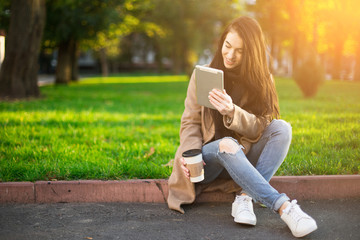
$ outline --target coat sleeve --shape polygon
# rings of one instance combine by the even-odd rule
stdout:
[[[168,186],[169,192],[167,201],[169,208],[184,213],[184,211],[181,207],[182,204],[187,204],[192,203],[195,199],[195,189],[194,184],[190,182],[190,180],[186,178],[181,168],[180,158],[183,152],[187,150],[197,148],[201,149],[202,145],[201,122],[201,106],[197,104],[196,95],[195,77],[193,72],[190,80],[185,101],[185,109],[181,119],[180,136],[180,145],[177,150],[174,161],[173,169],[168,182]]]
[[[223,120],[225,127],[236,132],[242,136],[250,142],[254,142],[258,141],[261,136],[264,129],[268,126],[272,119],[272,114],[268,114],[264,116],[257,116],[249,112],[234,104],[235,108],[234,116],[231,120],[228,117],[224,116]],[[272,75],[270,73],[270,79],[274,85],[274,80]]]
[[[230,119],[224,115],[223,121],[225,126],[229,129],[234,131],[247,139],[251,141],[257,141],[260,137],[262,133],[271,120],[271,116],[267,115],[268,116],[257,116],[253,114],[248,112],[240,107],[234,104],[235,108],[234,117]]]
[[[201,121],[201,105],[197,104],[196,91],[195,76],[195,72],[193,72],[189,84],[185,101],[185,109],[182,116],[181,120],[180,135],[180,144],[185,151],[190,149],[199,148],[203,147],[202,146]]]

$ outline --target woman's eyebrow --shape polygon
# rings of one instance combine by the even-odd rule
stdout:
[[[231,45],[229,46],[233,46],[226,40],[225,39],[226,44]],[[242,50],[244,48],[237,48],[237,50]]]

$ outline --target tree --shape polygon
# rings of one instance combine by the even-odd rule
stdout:
[[[360,82],[360,34],[358,36],[358,42],[356,54],[356,62],[354,74],[354,81],[359,82]],[[360,30],[358,31],[360,32]]]
[[[307,98],[313,97],[317,94],[318,89],[325,79],[325,73],[323,64],[319,61],[318,56],[314,51],[310,51],[298,65],[294,71],[294,79],[297,84],[300,88],[303,94]]]
[[[11,4],[10,0],[4,0],[0,1],[0,29],[5,31],[8,32],[8,30],[10,19],[10,10]]]
[[[356,0],[347,0],[345,10],[346,8],[347,23],[350,28],[350,31],[351,35],[355,41],[353,42],[358,43],[354,46],[355,50],[354,53],[355,57],[354,76],[353,80],[357,82],[360,82],[360,23],[359,25],[360,19],[360,15],[358,11],[354,11],[354,6],[357,6],[356,10],[357,8],[358,10],[358,1]]]
[[[39,89],[37,83],[37,75],[38,65],[37,61],[45,22],[45,0],[28,0],[26,1],[16,0],[11,1],[11,13],[9,31],[6,41],[7,41],[5,52],[6,52],[4,62],[0,71],[0,97],[5,98],[16,98],[39,97]]]
[[[270,41],[272,56],[279,57],[279,47],[284,51],[291,51],[292,59],[293,69],[297,68],[298,63],[302,63],[310,48],[315,49],[317,54],[321,56],[322,63],[327,66],[329,71],[335,79],[339,79],[344,69],[350,69],[345,64],[344,57],[354,57],[360,59],[356,50],[356,40],[360,34],[360,16],[358,10],[358,1],[354,0],[323,0],[319,1],[301,0],[257,0],[255,5],[250,5],[249,9],[253,11],[263,28]],[[357,59],[356,64],[355,72],[358,72],[360,61]],[[349,50],[349,45],[353,44],[350,51]],[[360,75],[355,73],[355,78]]]
[[[116,22],[120,20],[116,10],[120,8],[124,1],[108,0],[55,0],[47,2],[47,8],[48,14],[45,32],[45,47],[58,47],[58,55],[56,71],[56,84],[66,84],[73,80],[77,80],[77,65],[79,43],[84,40],[95,39],[98,33],[107,29],[112,22]]]
[[[332,62],[331,74],[333,79],[341,79],[342,61],[343,55],[344,45],[349,35],[349,31],[344,9],[346,2],[335,0],[332,8],[328,8],[326,12],[328,16],[328,28],[326,29],[326,33],[327,41],[330,46],[329,50],[332,56],[333,61]]]
[[[247,9],[254,13],[256,18],[259,22],[263,30],[270,47],[270,55],[272,59],[276,59],[280,65],[282,61],[282,55],[286,52],[290,53],[292,65],[290,69],[295,69],[301,56],[300,46],[302,46],[304,41],[304,34],[300,29],[302,22],[302,14],[299,14],[300,5],[304,4],[302,0],[258,0],[253,4],[248,4]],[[271,72],[272,70],[275,74],[277,69],[275,69],[271,65]]]
[[[173,72],[178,73],[185,72],[189,73],[192,66],[197,60],[199,55],[206,49],[210,49],[215,51],[214,44],[221,33],[225,24],[240,14],[238,1],[230,0],[210,0],[204,1],[182,0],[175,0],[171,1],[163,0],[153,0],[154,5],[153,12],[148,18],[163,29],[165,36],[161,38],[155,36],[153,39],[154,48],[157,55],[169,57],[172,61],[173,68]]]
[[[282,56],[285,49],[283,42],[288,41],[295,32],[296,28],[291,28],[289,22],[291,18],[291,21],[295,20],[289,12],[290,12],[287,8],[286,0],[257,0],[255,4],[247,3],[247,9],[255,13],[255,16],[261,26],[266,38],[269,43],[270,51],[270,56],[274,59],[276,59],[278,64],[278,68],[281,68]],[[271,72],[276,73],[276,69],[271,66],[270,67]],[[297,58],[297,54],[293,54],[295,60]],[[296,44],[292,45],[296,47]]]
[[[146,39],[153,37],[155,35],[163,35],[162,29],[157,25],[147,19],[146,16],[152,11],[153,5],[150,0],[125,0],[123,4],[119,7],[116,10],[119,21],[113,21],[108,28],[98,32],[94,39],[83,41],[82,45],[86,48],[91,49],[98,53],[100,62],[102,75],[107,76],[109,72],[109,59],[115,59],[118,57],[120,50],[123,52],[131,52],[131,47],[123,47],[123,49],[119,49],[121,42],[125,42],[133,36],[140,34],[148,37]],[[131,59],[131,55],[127,60]]]

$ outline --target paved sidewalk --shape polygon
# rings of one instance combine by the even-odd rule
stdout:
[[[38,86],[52,85],[55,81],[55,75],[49,74],[41,74],[39,75],[38,76]]]
[[[53,85],[55,82],[55,74],[39,74],[38,77],[38,86],[40,86]],[[90,77],[95,75],[96,77],[96,74],[83,74],[79,76],[79,82],[82,78],[91,76]]]
[[[231,203],[196,203],[185,207],[186,214],[182,214],[169,210],[165,203],[56,203],[52,204],[0,204],[0,239],[4,240],[21,239],[95,239],[144,239],[197,239],[227,239],[294,239],[286,225],[276,214],[267,209],[255,204],[255,212],[258,222],[255,227],[245,226],[234,223],[230,214],[231,208]],[[320,229],[302,239],[325,239],[329,240],[336,239],[360,239],[360,199],[353,199],[343,200],[306,201],[300,201],[301,208],[314,217]]]

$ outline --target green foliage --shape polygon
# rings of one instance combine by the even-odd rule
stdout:
[[[171,59],[177,72],[187,72],[203,53],[204,49],[214,49],[216,40],[219,36],[225,24],[240,14],[239,10],[240,2],[233,0],[210,0],[206,1],[178,0],[171,1],[165,0],[125,0],[121,1],[111,0],[75,0],[56,0],[47,2],[47,17],[43,45],[46,50],[58,47],[62,42],[66,43],[73,39],[83,49],[91,49],[96,52],[101,50],[109,59],[131,63],[131,59],[135,54],[145,56],[150,51],[154,52],[157,64],[161,68],[163,58]],[[102,55],[101,63],[106,66],[104,55]]]
[[[1,1],[0,2],[0,30],[5,30],[5,32],[7,32],[9,27],[10,19],[10,7],[11,3],[10,0],[3,0]]]
[[[45,98],[29,101],[0,102],[0,181],[28,181],[58,179],[101,179],[166,178],[170,175],[172,168],[161,166],[173,158],[179,142],[179,129],[188,80],[186,76],[129,76],[121,75],[116,77],[85,79],[79,83],[68,86],[53,86],[41,87]],[[304,99],[293,80],[287,79],[276,79],[279,95],[282,118],[292,124],[293,138],[289,153],[276,175],[349,174],[358,174],[360,169],[360,142],[358,138],[360,131],[360,84],[341,82],[326,82],[314,99]]]
[[[182,0],[175,0],[171,1],[163,0],[152,0],[154,7],[152,13],[148,16],[149,21],[153,22],[162,28],[165,34],[165,38],[156,38],[162,56],[171,58],[176,72],[189,72],[194,64],[205,49],[210,49],[215,51],[216,45],[216,41],[223,30],[224,26],[235,17],[239,16],[240,14],[238,1],[230,0],[210,0],[204,1]]]
[[[44,33],[45,47],[54,47],[60,43],[68,40],[71,38],[77,41],[87,39],[95,39],[98,32],[108,28],[111,23],[121,21],[121,16],[118,15],[117,8],[123,1],[109,0],[54,0],[46,2],[47,14],[46,24]]]
[[[117,19],[112,19],[110,23],[108,28],[104,28],[96,34],[96,38],[93,39],[83,40],[82,43],[83,48],[87,49],[91,49],[97,51],[103,48],[106,48],[108,57],[113,58],[117,57],[119,54],[119,45],[122,39],[123,38],[135,32],[139,32],[151,37],[155,35],[162,36],[164,35],[163,30],[157,25],[152,22],[146,21],[146,16],[152,11],[153,5],[150,0],[125,0],[122,4],[118,4],[115,9],[117,17]]]
[[[311,54],[308,57],[304,62],[300,63],[298,67],[295,69],[294,73],[294,77],[295,81],[300,88],[303,93],[304,97],[314,97],[316,94],[321,84],[324,82],[325,78],[325,71],[323,65],[317,60],[316,56]]]

